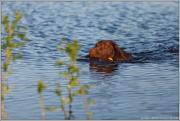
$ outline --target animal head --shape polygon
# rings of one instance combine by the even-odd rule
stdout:
[[[115,54],[114,49],[112,42],[113,41],[107,40],[102,40],[97,43],[96,44],[94,48],[90,49],[89,55],[91,56],[89,57],[97,58],[105,60],[108,60],[108,58],[112,58],[113,60],[114,52]]]
[[[119,48],[117,44],[114,41],[110,40],[102,40],[98,42],[97,42],[95,46],[95,47],[90,49],[89,54],[90,58],[96,58],[105,60],[110,61],[115,61],[128,60],[130,58],[130,54],[127,54],[127,53],[122,50],[124,49]]]

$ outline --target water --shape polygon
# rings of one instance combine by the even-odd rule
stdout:
[[[63,69],[54,66],[55,61],[62,56],[56,48],[62,37],[70,40],[77,39],[81,46],[79,57],[87,54],[89,49],[100,39],[111,39],[115,41],[128,52],[132,53],[137,59],[130,63],[122,63],[116,66],[99,67],[98,65],[90,65],[88,61],[78,61],[81,71],[80,79],[83,83],[94,84],[97,86],[91,89],[89,97],[96,99],[96,104],[91,109],[94,114],[93,119],[178,119],[179,109],[178,97],[179,59],[178,10],[178,2],[90,2],[3,2],[2,7],[2,14],[13,15],[14,11],[21,10],[24,14],[21,24],[29,27],[28,33],[29,43],[23,47],[15,50],[24,54],[23,59],[18,60],[12,64],[13,73],[9,79],[9,84],[16,86],[10,94],[6,98],[5,105],[10,119],[40,119],[40,111],[38,103],[38,97],[36,87],[38,80],[44,80],[49,86],[44,94],[46,101],[46,105],[58,105],[58,100],[53,92],[55,84],[59,78],[59,74]],[[77,98],[73,104],[72,109],[76,119],[85,119],[80,98]],[[47,113],[47,119],[63,119],[63,113]],[[62,85],[66,83],[61,80]]]

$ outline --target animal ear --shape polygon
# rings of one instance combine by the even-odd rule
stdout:
[[[120,59],[126,59],[125,52],[124,53],[123,49],[119,48],[115,43],[114,46],[113,45],[115,53],[114,58],[115,59],[119,60]]]
[[[97,47],[99,43],[97,43],[96,42],[95,47]]]
[[[113,46],[115,54],[120,54],[120,48],[116,45],[118,44],[113,43]]]
[[[95,45],[95,47],[97,47],[104,41],[100,40],[102,41],[98,41]]]

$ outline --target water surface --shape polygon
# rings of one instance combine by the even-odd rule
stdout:
[[[81,69],[81,74],[80,79],[82,83],[93,84],[97,86],[91,89],[88,96],[96,100],[96,105],[91,108],[94,113],[93,119],[178,119],[179,109],[178,93],[179,63],[178,6],[178,2],[3,2],[2,7],[2,15],[6,14],[13,16],[15,11],[19,10],[23,12],[24,16],[21,22],[22,25],[28,26],[28,37],[30,40],[25,46],[15,51],[23,53],[23,59],[18,60],[12,64],[13,72],[9,79],[9,84],[17,86],[6,98],[5,102],[6,110],[9,115],[9,119],[40,119],[40,111],[38,103],[38,97],[36,87],[38,80],[44,80],[49,86],[44,94],[46,101],[46,105],[58,105],[58,97],[53,93],[56,81],[60,80],[59,73],[63,71],[63,68],[59,68],[53,65],[58,58],[65,58],[58,52],[56,48],[62,37],[71,40],[76,38],[81,46],[79,57],[87,54],[89,49],[100,39],[112,39],[127,51],[133,54],[138,60],[131,63],[122,63],[117,66],[103,67],[98,68],[98,65],[91,65],[85,61],[78,61],[78,64]],[[77,98],[73,104],[72,108],[75,119],[85,119],[80,98]],[[47,113],[47,119],[64,119],[63,113]],[[62,79],[61,81],[62,85],[66,84]]]

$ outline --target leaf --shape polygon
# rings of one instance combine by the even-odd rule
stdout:
[[[72,53],[72,51],[70,43],[67,43],[66,45],[65,52],[69,54],[70,53]]]
[[[67,98],[63,97],[62,96],[61,101],[62,105],[66,105],[71,103],[72,101],[73,100],[68,97]]]
[[[87,120],[93,119],[92,118],[94,113],[89,111],[87,113]]]
[[[12,57],[12,50],[9,46],[5,51],[5,55],[7,59],[11,59],[9,58]]]
[[[14,36],[6,36],[8,37],[4,37],[3,40],[6,40],[7,43],[13,40]]]
[[[23,46],[28,42],[24,41],[21,41],[23,42],[17,42],[12,44],[12,46],[13,48],[17,48]]]
[[[16,36],[22,40],[22,41],[27,42],[30,40],[27,38],[26,37],[26,33],[25,32],[21,32],[20,34],[20,32],[16,32],[15,35]]]
[[[75,90],[77,91],[72,92],[72,95],[73,97],[79,95],[79,90]]]
[[[8,69],[9,65],[9,61],[5,61],[3,64],[3,70],[6,72]]]
[[[74,61],[72,62],[76,61],[77,55],[77,53],[79,49],[78,41],[74,40],[73,42],[70,42],[66,44],[65,52],[67,53],[71,60],[72,61]]]
[[[92,105],[96,104],[96,101],[93,99],[88,99],[88,105]]]
[[[13,36],[14,30],[14,28],[10,27],[9,27],[7,32],[9,36]]]
[[[79,82],[78,82],[76,77],[72,77],[70,81],[69,85],[71,88],[79,85]]]
[[[63,61],[59,60],[57,61],[56,61],[55,65],[60,66],[64,65],[66,63]]]
[[[23,16],[21,12],[19,11],[17,11],[16,14],[16,20],[18,20],[19,21],[22,17]]]
[[[2,43],[1,48],[3,50],[5,50],[7,48],[7,44],[6,43]]]
[[[20,25],[17,25],[16,29],[19,31],[21,30],[25,31],[29,28],[28,27]]]
[[[18,22],[19,22],[22,17],[22,14],[20,12],[16,12],[16,14],[15,18],[12,23],[11,28],[14,32],[15,27],[16,27]]]
[[[49,107],[45,107],[45,111],[48,112],[56,112],[61,111],[60,107],[52,106],[47,106]]]
[[[65,71],[64,73],[63,71],[63,75],[66,79],[67,78],[69,77],[69,73]]]
[[[78,89],[78,93],[81,95],[84,95],[88,93],[87,87],[86,89],[84,86],[81,86],[79,90]]]
[[[26,35],[23,33],[16,33],[15,35],[22,40],[27,41],[26,39]]]
[[[11,41],[8,40],[2,44],[2,49],[4,50],[8,48],[16,48],[17,47],[16,43],[14,43],[10,40]],[[6,39],[8,39],[7,37]]]
[[[21,59],[22,58],[22,54],[18,53],[19,54],[14,54],[12,58],[13,62],[14,61],[18,59]]]
[[[79,68],[78,67],[74,65],[70,65],[68,68],[68,71],[71,73],[79,73]]]
[[[38,81],[37,90],[39,94],[41,94],[43,90],[47,88],[47,85],[41,80]]]
[[[7,33],[9,26],[9,20],[8,16],[4,16],[2,21],[2,25],[3,24],[6,31]]]
[[[2,84],[2,91],[4,95],[5,95],[11,92],[11,87],[10,89],[9,85],[5,84]]]
[[[4,96],[5,95],[1,94],[1,101],[4,101]],[[2,92],[1,91],[1,93],[2,93]]]
[[[56,86],[55,93],[57,96],[61,96],[61,87],[60,83],[56,83]]]

